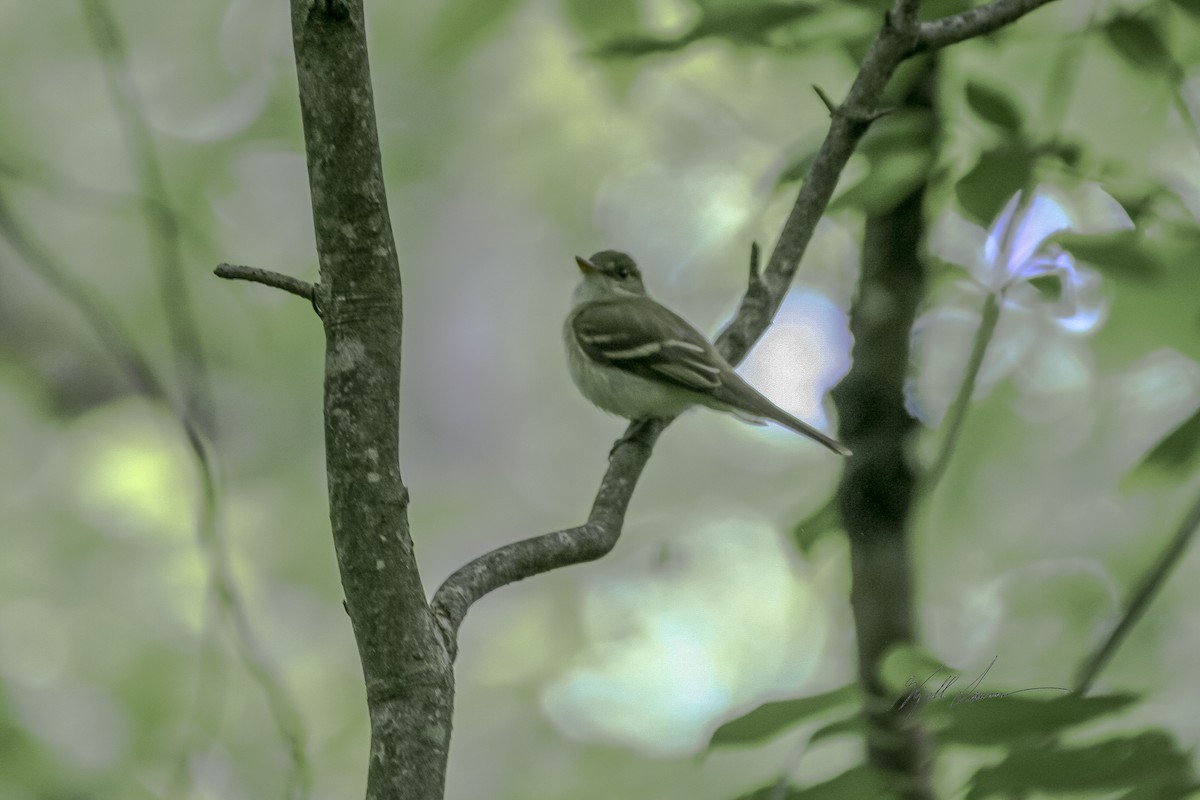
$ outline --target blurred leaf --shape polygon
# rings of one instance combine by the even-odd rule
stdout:
[[[1026,281],[1038,291],[1047,302],[1056,302],[1061,299],[1063,286],[1061,277],[1056,274],[1044,275],[1035,277]]]
[[[720,726],[711,737],[710,747],[719,746],[755,744],[773,736],[788,728],[827,711],[856,702],[860,696],[857,684],[851,683],[838,689],[804,698],[766,703],[742,716]]]
[[[426,52],[427,61],[441,68],[451,67],[467,56],[519,6],[519,0],[449,0],[443,3],[436,19],[433,23]]]
[[[865,735],[865,724],[861,715],[855,714],[854,716],[833,722],[823,726],[813,733],[809,740],[809,745],[811,746],[825,739],[846,735],[861,737]]]
[[[947,694],[944,701],[930,707],[941,720],[929,723],[936,728],[935,735],[939,743],[983,746],[1012,744],[1022,739],[1053,735],[1063,730],[1121,710],[1138,701],[1135,695],[1118,695],[1087,697],[1071,694],[1062,694],[1044,700],[1013,695],[955,703],[952,694]]]
[[[692,43],[695,39],[690,32],[674,39],[637,34],[615,37],[599,44],[591,53],[598,58],[635,58],[657,53],[670,52],[681,49]]]
[[[588,41],[595,41],[611,36],[616,33],[630,31],[636,29],[638,24],[638,3],[634,0],[606,0],[600,3],[593,0],[561,0],[564,16],[573,29]]]
[[[840,517],[838,513],[835,498],[831,497],[827,502],[799,522],[793,529],[792,536],[798,548],[804,555],[810,553],[815,544],[829,534],[841,530]]]
[[[831,212],[849,208],[858,208],[870,215],[883,214],[894,208],[920,186],[927,178],[932,161],[932,154],[926,151],[898,151],[872,165],[870,172],[861,181],[838,197],[829,207]]]
[[[772,2],[752,3],[739,2],[708,9],[695,29],[700,37],[712,36],[750,44],[766,44],[766,34],[774,29],[811,16],[816,12],[816,6],[786,2]]]
[[[870,165],[868,172],[859,182],[842,193],[829,207],[834,210],[850,207],[859,208],[870,214],[882,214],[893,208],[926,180],[934,158],[932,146],[934,137],[933,122],[930,115],[922,111],[908,111],[891,115],[876,123],[860,145],[859,152],[866,157]]]
[[[866,798],[888,798],[893,794],[882,777],[873,769],[865,765],[861,765],[852,768],[824,782],[790,792],[787,796],[790,800],[862,800]]]
[[[1013,134],[1019,133],[1023,124],[1019,110],[1007,96],[1001,92],[973,81],[968,81],[966,88],[966,100],[971,109],[979,116],[996,127]]]
[[[740,3],[701,5],[702,16],[691,29],[677,37],[662,37],[640,34],[617,37],[600,44],[593,53],[599,57],[638,57],[656,53],[676,51],[704,38],[721,38],[741,44],[769,45],[768,34],[779,28],[809,17],[816,13],[816,7],[798,3],[778,2]]]
[[[1195,413],[1170,433],[1142,459],[1133,472],[1139,473],[1151,468],[1165,469],[1171,471],[1190,470],[1196,458],[1196,454],[1200,447],[1200,408]]]
[[[816,150],[810,150],[787,165],[779,176],[776,183],[777,187],[787,183],[803,180],[807,174],[816,156]]]
[[[979,769],[971,779],[967,800],[981,800],[992,796],[1023,797],[1035,791],[1042,791],[1057,796],[1070,792],[1111,791],[1135,787],[1142,792],[1153,786],[1157,792],[1194,786],[1189,758],[1177,748],[1171,738],[1160,732],[1150,732],[1131,737],[1113,739],[1078,748],[1042,743],[1014,750],[999,764]],[[1156,793],[1152,797],[1177,797],[1181,795]]]
[[[1107,276],[1116,279],[1149,282],[1161,277],[1162,267],[1159,261],[1150,251],[1142,235],[1136,231],[1119,231],[1114,233],[1081,235],[1064,233],[1053,238],[1076,258],[1095,267]]]
[[[1172,3],[1186,13],[1196,19],[1200,19],[1200,0],[1171,0]]]
[[[958,673],[942,663],[925,649],[915,645],[899,645],[890,649],[883,659],[878,669],[880,679],[889,690],[896,692],[898,699],[933,676],[941,675],[950,676]]]
[[[1179,71],[1171,57],[1164,38],[1157,25],[1143,16],[1118,15],[1111,20],[1103,27],[1106,37],[1115,50],[1132,66],[1139,69],[1174,74]]]
[[[1035,157],[1022,143],[1008,142],[981,154],[976,164],[968,174],[958,181],[955,187],[956,198],[963,209],[973,219],[986,225],[994,218],[1008,198],[1027,185]]]

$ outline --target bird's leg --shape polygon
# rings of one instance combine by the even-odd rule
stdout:
[[[642,440],[648,428],[655,420],[651,417],[634,420],[623,436],[616,441],[610,450],[609,459],[611,459],[619,447],[627,443],[637,445],[645,446]]]

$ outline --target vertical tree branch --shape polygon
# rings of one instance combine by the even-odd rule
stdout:
[[[850,544],[852,577],[851,601],[856,627],[860,680],[866,701],[868,763],[891,776],[899,796],[917,799],[932,798],[928,741],[907,710],[896,708],[877,670],[889,648],[916,641],[911,570],[907,533],[917,477],[907,449],[915,423],[905,410],[903,394],[911,329],[924,289],[924,268],[919,257],[924,184],[888,212],[867,219],[859,291],[851,313],[851,330],[855,338],[852,370],[832,394],[839,408],[841,438],[855,453],[848,460],[836,498]],[[932,66],[916,88],[908,104],[928,109],[933,85]]]
[[[441,798],[450,736],[453,683],[451,666],[427,604],[414,555],[407,515],[408,500],[398,463],[398,391],[401,372],[402,297],[399,268],[384,191],[361,0],[292,0],[292,24],[320,273],[326,337],[325,411],[326,454],[332,530],[344,592],[362,663],[371,722],[371,746],[367,798]]]

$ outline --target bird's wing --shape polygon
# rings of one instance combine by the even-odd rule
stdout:
[[[687,390],[709,394],[720,388],[733,374],[731,368],[700,333],[682,318],[651,299],[638,297],[590,302],[580,307],[572,317],[572,329],[577,342],[586,355],[597,362],[647,378],[670,383]]]

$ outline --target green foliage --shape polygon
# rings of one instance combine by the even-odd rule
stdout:
[[[1165,266],[1151,245],[1138,230],[1101,234],[1059,234],[1054,238],[1074,257],[1095,267],[1107,277],[1127,281],[1150,282],[1159,277]]]
[[[1135,471],[1140,472],[1150,468],[1191,472],[1195,469],[1197,452],[1200,452],[1200,408],[1195,413],[1182,423],[1170,433],[1145,456]]]
[[[635,29],[638,22],[638,5],[636,0],[607,0],[601,4],[594,0],[562,0],[561,6],[565,18],[572,28],[586,40],[593,43]]]
[[[852,683],[835,690],[799,699],[766,703],[738,718],[724,724],[715,731],[710,741],[710,747],[755,744],[780,734],[787,729],[833,709],[839,708],[860,701],[860,693],[857,685]]]
[[[993,219],[1005,201],[1015,193],[1028,185],[1037,155],[1024,141],[1013,139],[982,152],[975,165],[955,186],[956,199],[968,216],[985,223]]]
[[[441,69],[450,69],[488,38],[520,4],[520,0],[449,0],[442,4],[427,43],[426,56],[429,63]]]
[[[856,766],[830,779],[804,788],[788,787],[781,794],[776,784],[765,786],[747,795],[742,796],[737,800],[860,800],[864,798],[883,798],[892,796],[885,781],[873,768],[865,766]]]
[[[1153,797],[1162,800],[1186,797],[1199,786],[1192,775],[1189,757],[1164,733],[1148,732],[1136,736],[1111,739],[1080,747],[1041,743],[1016,747],[998,764],[978,770],[970,782],[967,800],[984,800],[991,797],[1027,796],[1031,791],[1042,791],[1057,796],[1079,792],[1132,790],[1125,797]]]
[[[1019,111],[1009,97],[1002,92],[974,81],[968,81],[965,93],[966,102],[973,111],[986,121],[1009,134],[1019,134],[1024,124]]]
[[[1067,729],[1128,708],[1138,701],[1138,697],[1129,694],[1092,697],[1084,697],[1074,694],[1053,694],[1052,689],[1038,691],[1049,696],[1038,698],[1016,694],[955,703],[955,698],[969,698],[970,692],[959,696],[947,695],[944,702],[932,703],[928,708],[937,741],[943,744],[982,746],[1011,746],[1022,741],[1039,740]]]
[[[1160,26],[1154,21],[1146,16],[1134,16],[1118,15],[1109,21],[1103,29],[1107,41],[1126,62],[1135,68],[1152,72],[1174,75],[1179,74],[1179,68],[1172,59]]]
[[[925,111],[903,110],[877,121],[859,145],[859,153],[866,157],[870,168],[861,180],[846,190],[830,204],[830,208],[835,211],[851,207],[860,209],[868,215],[879,214],[893,208],[926,180],[934,160],[934,145],[935,131],[932,116]]]
[[[827,502],[796,524],[792,532],[792,537],[800,551],[806,555],[810,553],[815,544],[830,534],[841,530],[840,518],[837,509],[835,498],[831,497]]]
[[[741,45],[768,46],[772,45],[772,35],[784,28],[811,17],[817,12],[817,6],[790,2],[720,3],[695,0],[698,18],[689,30],[676,37],[665,37],[637,33],[614,37],[596,48],[594,55],[608,58],[637,57],[680,50],[695,42],[708,38],[720,38]]]

